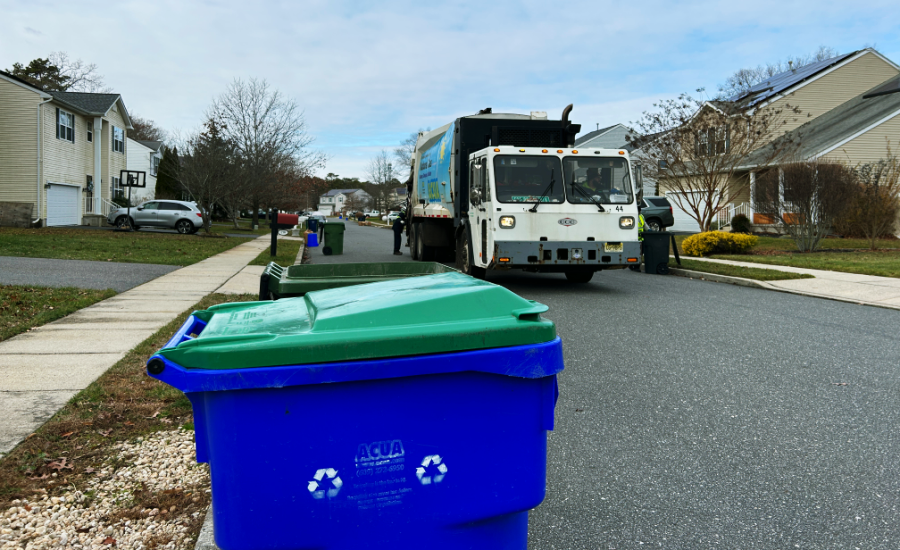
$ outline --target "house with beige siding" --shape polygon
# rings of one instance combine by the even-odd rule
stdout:
[[[736,121],[765,109],[799,109],[799,115],[786,116],[768,143],[778,140],[790,140],[800,145],[796,155],[803,160],[827,158],[854,166],[884,158],[887,152],[886,144],[890,142],[895,152],[900,148],[900,108],[899,66],[872,48],[866,48],[774,75],[745,92],[724,100],[708,102],[703,108],[727,113]],[[761,147],[757,155],[751,154],[743,170],[734,176],[746,182],[745,189],[719,216],[719,222],[726,225],[736,213],[744,213],[757,224],[766,225],[769,220],[757,214],[753,206],[756,160],[764,158]],[[720,133],[723,142],[713,144],[713,138],[694,146],[710,148],[711,154],[728,147],[727,128]],[[674,229],[696,230],[695,223],[682,211],[680,218],[685,225]],[[674,193],[665,187],[665,182],[660,181],[661,192]]]
[[[0,70],[0,205],[31,206],[31,225],[59,226],[102,223],[101,217],[113,207],[112,199],[124,193],[120,180],[120,172],[126,169],[127,130],[133,129],[130,118],[120,95],[71,92],[45,91]]]

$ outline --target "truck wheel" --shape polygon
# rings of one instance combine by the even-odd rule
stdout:
[[[460,232],[457,239],[456,250],[456,269],[461,272],[479,279],[484,279],[487,271],[483,268],[473,266],[473,257],[471,247],[470,229],[467,228]]]
[[[564,273],[568,281],[574,283],[585,283],[589,282],[592,278],[594,273],[589,271],[568,271]]]
[[[411,256],[414,261],[419,261],[422,259],[419,255],[418,236],[419,231],[417,223],[412,223],[409,229],[410,234],[409,236],[410,250]]]
[[[414,243],[416,247],[416,254],[419,260],[424,261],[434,261],[435,255],[434,247],[424,245],[424,239],[422,234],[423,232],[421,227],[419,227],[416,232],[416,238]]]

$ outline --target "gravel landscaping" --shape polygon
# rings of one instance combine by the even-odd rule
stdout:
[[[114,452],[96,472],[84,491],[73,490],[58,496],[14,500],[11,507],[0,514],[0,548],[39,550],[55,548],[96,549],[114,547],[122,549],[185,549],[193,547],[198,526],[202,524],[210,498],[208,465],[195,463],[193,431],[178,429],[154,433],[148,437],[117,444],[112,448]],[[59,459],[61,473],[66,468],[64,459]]]

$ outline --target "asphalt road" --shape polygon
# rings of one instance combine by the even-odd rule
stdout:
[[[612,271],[597,274],[589,285],[572,285],[559,274],[491,273],[489,280],[547,305],[563,341],[566,369],[561,375],[556,430],[550,434],[547,497],[530,516],[530,549],[696,549],[703,548],[780,549],[900,549],[900,411],[898,315],[895,311],[684,278]],[[348,226],[344,256],[332,256],[328,261],[392,261],[390,230]]]
[[[27,285],[57,287],[74,287],[90,289],[111,289],[122,292],[177,269],[180,266],[71,260],[12,257],[0,256],[0,284],[15,285]]]

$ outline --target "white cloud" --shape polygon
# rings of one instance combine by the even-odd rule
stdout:
[[[600,125],[633,121],[656,100],[704,86],[710,91],[735,69],[812,51],[822,43],[846,52],[874,42],[891,58],[900,54],[895,22],[900,14],[896,2],[874,1],[864,11],[843,3],[764,1],[749,4],[713,2],[680,3],[660,2],[605,3],[595,2],[449,2],[430,4],[409,1],[361,3],[312,0],[250,3],[236,0],[129,2],[4,0],[0,25],[0,68],[60,50],[98,65],[108,84],[123,95],[129,109],[170,129],[197,127],[209,102],[235,77],[264,78],[303,107],[309,128],[331,159],[325,171],[361,177],[372,151],[391,149],[406,135],[421,128],[442,126],[454,118],[489,106],[498,111],[546,110],[555,119],[566,104],[575,103],[572,119],[588,131]]]

